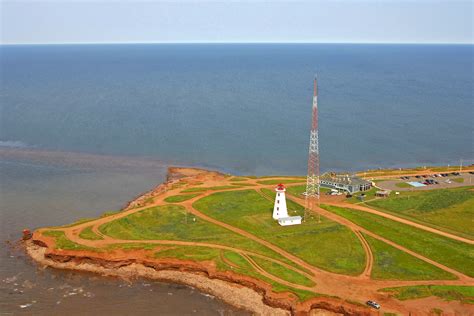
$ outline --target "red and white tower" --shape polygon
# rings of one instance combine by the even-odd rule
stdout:
[[[319,180],[320,174],[319,151],[318,119],[318,97],[317,76],[314,79],[314,89],[312,107],[312,122],[310,134],[309,152],[308,161],[308,167],[305,202],[305,221],[308,215],[309,211],[313,210],[315,205],[319,205],[320,191],[320,184]]]

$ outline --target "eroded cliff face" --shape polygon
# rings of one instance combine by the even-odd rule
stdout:
[[[273,292],[270,285],[260,280],[228,271],[216,271],[215,265],[211,262],[199,262],[170,259],[139,259],[135,257],[140,253],[138,257],[142,258],[150,255],[147,250],[131,251],[113,251],[105,253],[99,253],[87,251],[72,251],[56,250],[49,245],[49,240],[34,238],[25,242],[28,254],[40,264],[56,268],[92,272],[104,275],[133,279],[143,277],[163,281],[183,284],[195,287],[204,292],[211,294],[236,307],[248,310],[258,315],[307,315],[317,313],[314,315],[372,315],[366,308],[353,305],[338,299],[325,297],[311,299],[302,303],[292,294],[287,292],[277,293]]]

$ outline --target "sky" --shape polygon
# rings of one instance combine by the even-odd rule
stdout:
[[[362,0],[264,1],[255,0],[227,1],[222,0],[208,1],[188,0],[160,1],[112,0],[84,0],[80,1],[64,0],[49,1],[27,0],[0,0],[1,19],[0,26],[0,44],[116,43],[221,42],[303,42],[350,43],[473,43],[474,22],[473,17],[474,0]]]

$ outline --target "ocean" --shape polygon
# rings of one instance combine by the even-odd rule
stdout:
[[[19,239],[21,229],[64,224],[80,218],[97,216],[108,210],[115,210],[140,193],[163,181],[168,164],[201,166],[237,174],[305,174],[309,134],[313,77],[317,73],[319,82],[320,148],[322,170],[350,171],[387,167],[406,167],[430,165],[474,164],[473,118],[474,47],[469,45],[255,44],[134,44],[130,45],[26,45],[0,46],[0,212],[2,241]],[[132,283],[90,275],[39,269],[9,243],[1,246],[0,288],[2,312],[20,314],[85,313],[99,309],[104,314],[144,314],[152,311],[167,315],[208,314],[240,315],[245,314],[190,288],[142,280]],[[143,309],[144,302],[151,302],[148,309]]]

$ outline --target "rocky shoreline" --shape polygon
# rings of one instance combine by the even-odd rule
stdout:
[[[263,303],[262,298],[258,293],[249,288],[217,279],[212,279],[200,274],[182,271],[172,270],[157,270],[139,263],[132,263],[118,267],[107,267],[89,258],[88,262],[77,263],[73,261],[69,261],[61,262],[59,255],[54,259],[45,255],[48,249],[37,245],[29,240],[26,244],[26,250],[30,257],[40,265],[60,269],[92,272],[107,276],[113,276],[128,279],[134,279],[142,277],[154,280],[187,285],[198,289],[208,294],[214,295],[230,305],[252,312],[259,315],[289,315],[290,313],[283,309],[271,307]]]
[[[107,276],[112,276],[127,279],[146,278],[158,281],[188,285],[198,289],[203,292],[217,297],[223,301],[237,308],[249,311],[256,315],[370,315],[366,308],[356,306],[339,299],[326,297],[316,298],[300,303],[286,293],[274,293],[269,285],[261,281],[227,272],[223,273],[216,273],[196,263],[176,260],[174,261],[146,262],[127,259],[119,260],[105,260],[90,253],[76,254],[71,251],[55,251],[47,247],[44,241],[32,239],[25,242],[26,251],[30,257],[40,265],[60,269],[92,272]]]

